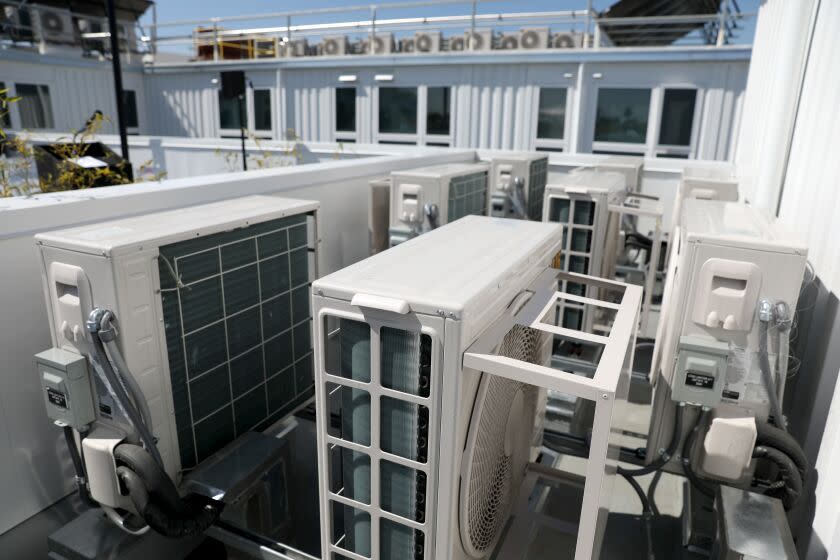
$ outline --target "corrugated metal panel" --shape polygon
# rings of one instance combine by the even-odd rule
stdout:
[[[810,250],[810,259],[824,284],[834,292],[840,290],[840,191],[837,184],[840,177],[840,161],[837,154],[837,147],[840,143],[840,87],[837,54],[840,50],[840,36],[836,33],[840,25],[840,3],[822,0],[803,86],[780,210],[780,218],[793,229],[806,237]]]
[[[218,124],[218,85],[211,83],[217,72],[147,75],[146,80],[146,96],[152,110],[147,112],[150,131],[157,135],[175,136],[208,137],[217,136]]]

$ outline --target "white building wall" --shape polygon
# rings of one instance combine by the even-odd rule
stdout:
[[[218,79],[218,72],[187,72],[183,73],[149,74],[145,75],[147,111],[147,133],[163,136],[218,137],[219,118],[218,113],[218,83],[213,84],[213,79]]]

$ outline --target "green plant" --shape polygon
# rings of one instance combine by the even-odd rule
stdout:
[[[247,129],[243,129],[247,140],[252,141],[256,149],[256,153],[247,154],[248,170],[293,166],[301,164],[303,160],[299,139],[293,129],[287,129],[287,139],[293,143],[291,147],[280,149],[272,149],[264,147],[261,139]],[[231,149],[226,150],[216,147],[214,154],[224,159],[227,170],[231,172],[240,171],[242,167],[240,151]]]

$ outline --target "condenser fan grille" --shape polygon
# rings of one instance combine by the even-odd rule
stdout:
[[[480,557],[492,550],[507,520],[520,481],[528,461],[537,402],[537,389],[532,386],[485,373],[480,384],[464,455],[460,497],[460,529],[463,547],[472,557]],[[506,335],[497,354],[532,363],[541,363],[544,350],[544,338],[540,331],[517,325]]]

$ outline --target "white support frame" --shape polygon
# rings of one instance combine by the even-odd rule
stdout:
[[[617,403],[626,399],[642,293],[642,287],[547,268],[533,285],[542,288],[534,294],[518,314],[503,316],[464,352],[463,367],[558,391],[595,402],[595,413],[576,543],[574,560],[587,560],[597,557],[605,525],[605,513],[608,509],[612,482],[615,472],[617,454],[611,439],[613,423],[619,420],[614,414]],[[529,363],[498,355],[491,352],[516,323],[547,332],[556,332],[556,328],[541,322],[545,309],[568,295],[561,292],[547,293],[544,288],[565,279],[589,282],[607,288],[623,288],[624,292],[609,336],[599,338],[606,342],[594,375],[590,378],[544,366]],[[562,329],[562,335],[585,341],[591,336],[581,332]],[[522,547],[516,547],[508,556],[499,555],[500,560],[522,557]],[[596,306],[604,306],[606,302],[589,298],[581,298],[585,303]],[[507,537],[521,541],[521,537],[509,532]],[[501,552],[507,549],[502,545]]]

